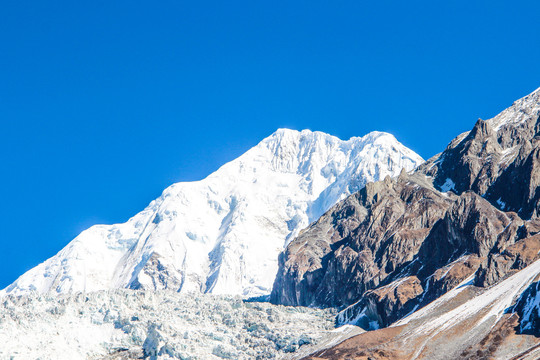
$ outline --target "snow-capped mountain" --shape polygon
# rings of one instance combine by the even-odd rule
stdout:
[[[194,291],[218,294],[235,294],[247,297],[269,294],[277,271],[278,254],[304,228],[319,217],[339,200],[360,189],[368,182],[398,175],[402,169],[411,170],[423,161],[420,156],[401,144],[389,133],[375,132],[345,141],[321,132],[280,129],[238,158],[228,163],[201,181],[178,183],[167,188],[159,198],[151,202],[148,207],[123,224],[94,226],[79,235],[56,255],[27,272],[4,290],[0,294],[23,294],[31,291],[61,293],[80,291],[85,292],[118,288],[147,289],[170,289],[182,292]]]

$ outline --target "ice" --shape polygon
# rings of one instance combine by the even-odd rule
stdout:
[[[129,290],[96,291],[86,295],[81,293],[53,296],[43,295],[5,296],[0,304],[0,359],[55,359],[59,360],[116,358],[181,359],[200,360],[278,358],[288,352],[294,352],[309,344],[317,344],[331,332],[334,326],[334,315],[333,311],[302,308],[293,308],[262,303],[243,302],[239,297],[228,297],[205,294],[180,294],[168,291],[146,292]]]
[[[455,192],[455,183],[449,178],[447,178],[445,182],[441,187],[441,191],[443,192],[447,192],[451,190],[454,190]]]

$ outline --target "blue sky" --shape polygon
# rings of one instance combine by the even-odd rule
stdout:
[[[20,274],[55,254],[82,230],[96,223],[122,222],[141,210],[170,183],[201,179],[281,127],[324,131],[342,138],[362,135],[373,130],[388,131],[425,158],[441,151],[454,136],[471,128],[478,117],[490,118],[516,100],[540,86],[540,3],[536,1],[377,1],[244,1],[171,1],[153,2],[131,1],[16,1],[4,0],[0,14],[0,153],[2,165],[0,192],[3,203],[0,219],[0,288],[9,284]]]

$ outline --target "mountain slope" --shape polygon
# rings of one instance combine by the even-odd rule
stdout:
[[[0,293],[22,294],[32,291],[64,293],[75,291],[92,291],[116,288],[149,289],[170,289],[183,292],[196,291],[218,294],[239,294],[247,297],[268,294],[275,276],[279,252],[308,225],[339,200],[360,189],[368,182],[399,174],[402,169],[411,170],[423,161],[419,156],[402,145],[390,134],[378,132],[344,141],[324,133],[281,129],[244,154],[201,181],[175,184],[168,188],[144,210],[123,224],[94,226],[83,232],[56,255],[23,275]]]
[[[361,334],[347,340],[336,346],[320,350],[304,359],[330,359],[334,360],[355,358],[364,359],[391,359],[398,360],[421,359],[439,360],[450,359],[523,359],[534,360],[540,357],[540,344],[537,337],[530,335],[517,335],[516,328],[519,323],[520,311],[532,312],[534,309],[530,305],[538,301],[531,294],[531,288],[536,288],[537,280],[540,276],[540,259],[526,268],[488,289],[472,286],[472,276],[466,279],[456,287],[427,306],[397,322],[390,327]],[[518,309],[510,306],[520,295],[526,305]]]

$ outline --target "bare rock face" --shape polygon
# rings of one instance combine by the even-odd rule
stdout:
[[[403,173],[397,181],[388,178],[381,182],[371,183],[359,192],[351,196],[324,215],[292,242],[280,257],[280,267],[271,297],[271,302],[294,305],[329,306],[346,306],[356,301],[366,291],[376,287],[387,279],[389,275],[413,260],[424,240],[428,236],[430,228],[442,218],[446,210],[452,203],[451,198],[438,193],[426,183],[421,183]]]
[[[496,209],[488,202],[473,192],[467,192],[456,198],[443,217],[432,226],[411,262],[406,263],[385,278],[379,286],[361,295],[358,301],[338,314],[338,323],[351,323],[371,329],[388,326],[409,313],[428,304],[475,274],[471,281],[481,285],[480,276],[486,272],[496,282],[514,273],[512,266],[517,260],[505,266],[489,259],[499,258],[500,244],[512,244],[503,251],[520,259],[523,266],[515,269],[520,269],[537,259],[536,238],[529,238],[519,241],[520,229],[524,223],[515,213],[504,213]],[[385,294],[389,288],[398,292],[403,290],[404,285],[410,295],[404,302],[378,295]],[[410,279],[416,279],[418,286],[411,286]]]
[[[175,271],[170,269],[160,261],[160,257],[157,253],[153,253],[147,261],[138,276],[130,283],[129,288],[135,290],[147,290],[151,289],[166,290],[166,289],[173,290],[179,289],[182,284],[182,275]],[[142,278],[143,276],[151,280],[151,286],[145,286],[139,282],[139,278]]]
[[[524,220],[539,216],[540,204],[540,192],[536,191],[540,183],[540,143],[540,89],[517,101],[509,108],[490,120],[478,120],[471,131],[461,135],[452,141],[441,155],[435,157],[420,167],[420,171],[433,178],[436,188],[446,191],[451,190],[459,194],[470,190],[484,197],[500,210],[517,212]]]
[[[496,134],[488,122],[479,119],[472,130],[465,136],[463,140],[451,143],[443,153],[437,160],[434,167],[429,170],[427,174],[435,175],[434,183],[439,188],[443,188],[445,184],[448,184],[448,180],[452,181],[452,186],[448,188],[460,193],[471,190],[481,194],[485,193],[494,180],[494,176],[499,173],[499,164],[502,150],[497,140]]]
[[[421,281],[415,276],[409,276],[384,286],[381,286],[373,290],[369,290],[364,293],[360,301],[350,306],[338,314],[338,323],[354,323],[363,329],[372,330],[387,326],[411,311],[424,291]]]
[[[540,145],[539,141],[536,137],[530,141],[526,143],[521,147],[515,160],[505,169],[488,190],[485,196],[496,205],[505,210],[515,211],[525,218],[538,217],[539,213],[539,206],[540,192],[537,190],[540,185]]]
[[[476,285],[481,286],[489,286],[494,284],[506,277],[524,268],[540,258],[540,235],[536,235],[519,241],[514,244],[507,247],[506,249],[499,253],[494,252],[489,255],[487,263],[480,268],[477,274],[475,281]]]
[[[459,285],[476,272],[480,265],[484,260],[484,258],[474,255],[466,255],[453,262],[434,271],[432,275],[425,280],[426,291],[422,295],[422,299],[417,305],[419,307],[427,304],[445,294]]]
[[[500,236],[506,239],[515,236],[516,228],[512,227],[515,231],[506,231],[512,222],[510,217],[495,208],[488,202],[473,192],[464,192],[450,207],[443,218],[433,226],[418,255],[418,259],[423,266],[417,271],[425,275],[429,275],[442,266],[461,257],[466,254],[474,254],[480,257],[486,257]]]
[[[468,191],[456,196],[451,193],[442,194],[433,189],[424,177],[402,174],[398,179],[368,184],[365,189],[345,200],[322,217],[292,242],[280,258],[280,268],[270,300],[280,304],[343,308],[337,319],[339,324],[350,323],[371,329],[387,326],[414,310],[426,305],[453,288],[478,271],[473,280],[476,284],[484,286],[499,281],[537,259],[536,237],[521,238],[536,231],[536,223],[522,220],[517,214],[502,212],[476,193]],[[502,260],[513,257],[514,261]]]

